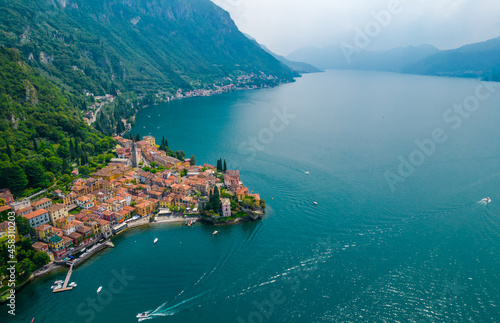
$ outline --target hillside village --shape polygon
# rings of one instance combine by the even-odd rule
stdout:
[[[0,195],[6,202],[5,206],[0,207],[0,214],[15,212],[16,216],[26,218],[36,234],[31,237],[35,251],[46,252],[52,261],[65,258],[90,245],[119,233],[136,222],[144,223],[153,222],[162,217],[181,220],[186,216],[195,217],[215,224],[235,222],[242,219],[257,219],[262,217],[265,207],[265,201],[257,194],[253,194],[241,183],[239,170],[227,170],[220,160],[216,166],[206,164],[199,166],[189,159],[181,160],[167,155],[164,150],[159,150],[154,137],[148,136],[137,142],[116,136],[116,158],[111,159],[107,166],[88,176],[80,176],[76,168],[72,174],[75,178],[67,191],[57,190],[49,192],[44,198],[15,200],[8,189],[1,190]],[[8,234],[6,222],[0,223],[0,242]],[[16,243],[20,239],[16,232]]]

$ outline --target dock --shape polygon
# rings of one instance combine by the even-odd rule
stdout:
[[[69,280],[70,280],[73,268],[73,263],[71,263],[69,270],[67,274],[63,285],[62,288],[58,289],[54,289],[53,292],[54,293],[68,291],[73,289],[73,287],[68,287]]]

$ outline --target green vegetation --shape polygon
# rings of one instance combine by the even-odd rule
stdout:
[[[0,187],[8,187],[17,196],[27,195],[38,189],[49,187],[56,179],[64,174],[69,174],[72,169],[70,164],[85,165],[89,163],[91,157],[104,152],[113,147],[113,138],[104,137],[81,121],[78,109],[74,107],[79,101],[78,97],[62,91],[46,79],[36,70],[24,63],[19,52],[15,50],[0,47],[0,127]]]
[[[45,76],[79,100],[72,103],[83,111],[95,102],[95,97],[107,94],[125,96],[105,107],[96,117],[96,128],[108,136],[124,130],[119,124],[120,120],[131,118],[139,108],[176,94],[178,89],[185,91],[202,88],[213,89],[217,87],[242,82],[238,77],[245,75],[260,76],[244,83],[253,86],[272,86],[293,80],[298,74],[277,60],[240,32],[227,13],[208,0],[166,0],[152,1],[142,0],[130,2],[94,0],[74,0],[70,3],[53,1],[23,0],[12,0],[0,2],[0,45],[18,49],[26,61]],[[273,76],[260,78],[264,74]]]

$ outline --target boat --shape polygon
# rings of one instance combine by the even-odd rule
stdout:
[[[318,205],[318,203],[314,201],[314,203],[313,201],[314,205]]]
[[[57,280],[59,281],[55,281],[54,284],[55,285],[61,284],[65,282],[61,280]]]
[[[102,289],[102,286],[100,286],[97,290],[98,295]]]
[[[155,245],[157,243],[158,239],[159,238],[155,238],[154,241]]]
[[[71,287],[77,287],[77,284],[74,282],[72,282],[68,285]]]
[[[148,312],[142,312],[144,313],[140,313],[136,315],[136,318],[148,318],[149,316]]]
[[[218,231],[214,231],[213,234],[214,235],[218,234]]]
[[[305,173],[306,175],[310,175],[310,174],[307,170]]]

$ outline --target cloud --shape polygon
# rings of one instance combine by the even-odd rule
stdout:
[[[277,53],[286,54],[300,47],[311,46],[324,47],[352,39],[355,28],[362,28],[374,17],[370,14],[386,8],[390,2],[399,0],[231,0],[211,0],[229,12],[241,30],[251,35]],[[500,36],[500,19],[498,15],[500,8],[500,1],[496,0],[400,0],[405,11],[393,19],[391,23],[372,44],[373,49],[380,49],[428,43],[442,49],[456,48],[462,45],[485,40]]]

